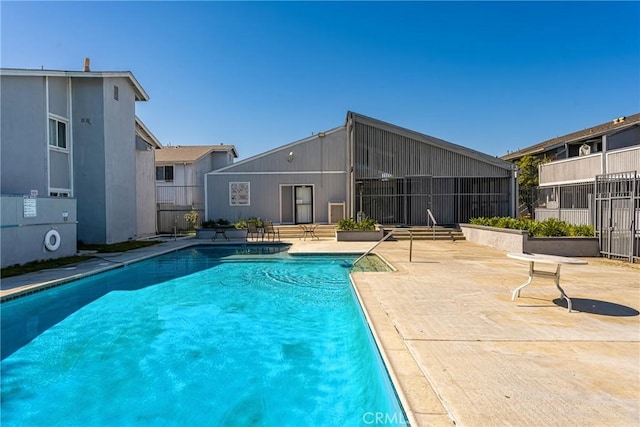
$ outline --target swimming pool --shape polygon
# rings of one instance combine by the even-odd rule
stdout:
[[[13,425],[247,425],[369,425],[373,414],[385,414],[386,425],[407,423],[353,292],[344,263],[357,257],[308,256],[294,257],[271,247],[256,255],[251,248],[223,248],[197,247],[161,256],[2,304],[2,425]]]

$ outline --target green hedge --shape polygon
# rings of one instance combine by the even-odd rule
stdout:
[[[470,219],[469,223],[475,225],[489,226],[499,228],[523,230],[527,230],[530,237],[559,237],[563,236],[582,237],[591,237],[595,236],[595,230],[593,226],[587,225],[574,225],[552,218],[547,219],[543,221],[538,221],[530,219],[518,219],[507,217],[493,217],[489,218],[481,217]]]
[[[362,221],[357,222],[352,218],[345,218],[340,220],[337,225],[337,230],[348,230],[371,231],[375,231],[375,220],[371,218],[367,217],[360,220]]]

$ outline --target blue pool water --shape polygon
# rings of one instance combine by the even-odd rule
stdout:
[[[245,248],[226,249],[202,247],[176,252],[2,304],[2,426],[172,425],[207,426],[341,426],[371,425],[372,420],[385,419],[385,425],[405,425],[405,419],[351,287],[345,265],[356,257],[303,256],[294,258],[273,247],[256,256]]]

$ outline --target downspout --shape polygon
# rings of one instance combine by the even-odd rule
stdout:
[[[513,196],[511,197],[512,213],[512,218],[517,218],[518,213],[519,199],[519,191],[518,176],[520,172],[518,166],[513,163],[511,174],[511,184],[512,192]],[[532,213],[531,213],[533,218],[533,211]]]
[[[208,205],[208,193],[207,189],[208,173],[205,173],[204,176],[204,218],[203,220],[207,221],[209,217],[208,210],[209,212]]]
[[[355,186],[354,161],[354,134],[353,117],[350,112],[347,119],[347,148],[348,152],[347,167],[349,172],[347,186],[347,191],[348,207],[347,212],[349,213],[348,217],[355,218],[354,206],[355,202],[355,192],[354,194]]]
[[[606,161],[607,155],[607,148],[608,150],[607,143],[607,135],[605,134],[606,135],[602,135],[602,156],[601,163],[602,161],[601,168],[601,174],[606,174],[608,173],[607,166],[607,159]]]

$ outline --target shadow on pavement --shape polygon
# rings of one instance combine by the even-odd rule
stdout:
[[[572,310],[581,312],[607,316],[625,317],[638,316],[640,312],[634,308],[614,303],[598,300],[578,298],[571,298],[572,304]],[[554,304],[562,307],[567,308],[567,302],[562,298],[553,299]]]

